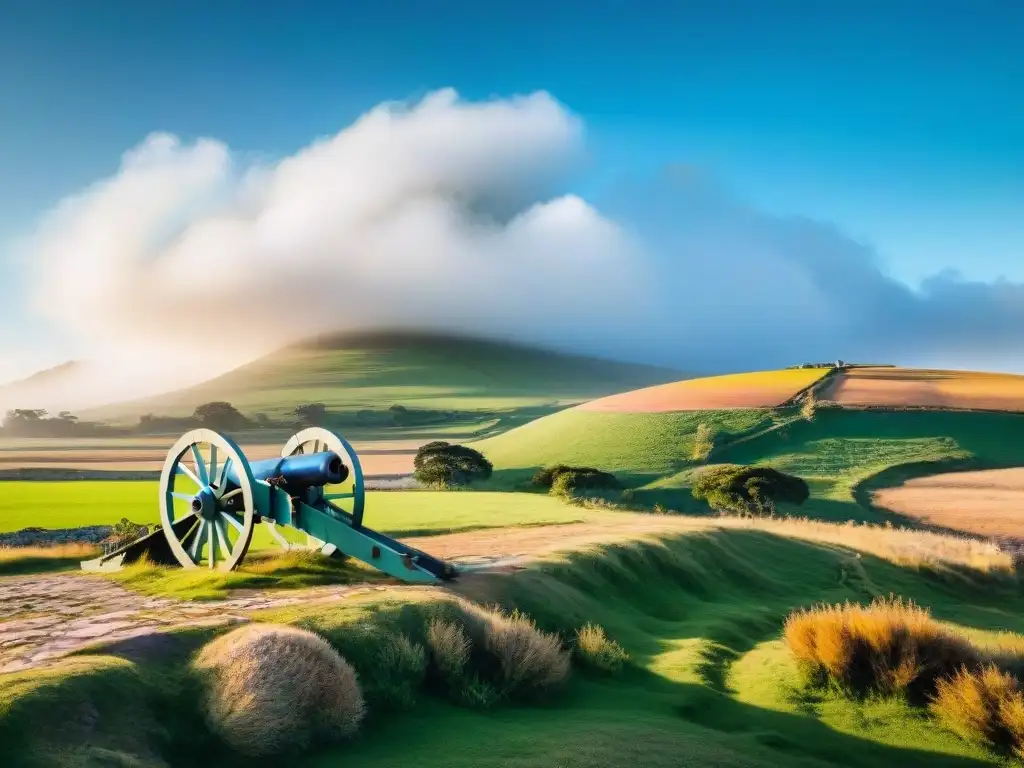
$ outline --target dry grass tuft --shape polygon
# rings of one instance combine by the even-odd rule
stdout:
[[[576,656],[586,665],[605,672],[617,672],[629,658],[628,653],[616,642],[608,638],[603,628],[592,623],[588,623],[576,632]]]
[[[427,642],[433,663],[443,679],[450,682],[464,679],[469,661],[472,645],[463,628],[457,623],[439,618],[433,618],[427,628]]]
[[[354,670],[324,639],[306,630],[280,625],[250,624],[218,637],[200,650],[193,667],[203,674],[207,681],[206,713],[209,724],[232,749],[249,756],[266,756],[308,746],[316,741],[328,741],[351,735],[358,729],[365,712],[364,699]]]
[[[910,602],[891,597],[876,600],[869,606],[850,604],[818,607],[793,613],[786,621],[784,632],[785,640],[792,653],[813,679],[819,682],[832,681],[848,691],[859,694],[878,692],[890,694],[905,693],[912,699],[923,701],[934,692],[939,679],[953,674],[962,667],[976,668],[982,661],[980,653],[966,639],[947,630],[933,620],[927,611]]]
[[[932,713],[948,728],[966,740],[978,742],[1002,751],[1011,751],[1024,758],[1024,695],[1016,678],[990,664],[978,670],[971,671],[963,668],[950,678],[939,680],[936,693],[929,706]]]
[[[509,695],[526,696],[559,688],[568,679],[570,668],[570,658],[556,635],[539,630],[532,619],[517,611],[507,614],[492,610],[487,617],[485,629],[485,648],[497,661],[500,671],[500,690]]]

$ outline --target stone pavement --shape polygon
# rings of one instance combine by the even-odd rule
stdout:
[[[179,628],[211,626],[247,621],[252,611],[289,605],[331,602],[374,590],[383,591],[387,587],[370,585],[343,585],[290,590],[237,592],[239,596],[217,601],[186,601],[140,595],[100,576],[72,574],[7,577],[0,580],[0,673],[32,668],[95,644],[117,642]]]

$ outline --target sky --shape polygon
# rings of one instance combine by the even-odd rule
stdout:
[[[683,367],[738,369],[839,350],[918,363],[1024,371],[1024,185],[1024,6],[1014,0],[626,2],[340,2],[94,3],[6,0],[0,11],[0,381],[67,358],[117,351],[132,361],[146,348],[177,349],[164,331],[178,322],[228,323],[228,307],[248,294],[282,307],[252,319],[268,344],[332,323],[411,321],[511,335],[530,341]],[[420,275],[418,286],[362,274],[371,302],[361,310],[311,311],[269,288],[245,274],[269,251],[264,227],[203,240],[210,221],[243,215],[304,223],[305,230],[278,225],[268,267],[334,274],[320,300],[333,305],[362,260]],[[550,292],[541,311],[514,297],[539,288],[521,274],[534,267],[525,248],[579,270],[585,253],[618,279],[565,277],[606,306],[595,312]],[[338,201],[338,183],[359,179],[368,199],[390,206],[438,189],[464,206],[390,221],[383,235],[353,219],[366,201]],[[411,111],[432,98],[451,114],[411,118],[402,155],[351,129],[396,101]],[[422,261],[501,282],[509,296],[449,313],[451,277],[430,284]],[[223,311],[205,317],[196,297],[218,295],[176,284],[168,275],[214,262],[227,282]],[[319,160],[302,187],[287,183],[290,166],[325,141],[345,144]],[[757,326],[769,351],[740,360],[723,350]],[[503,227],[500,238],[466,234],[479,211]],[[379,238],[406,231],[400,259]],[[438,236],[419,258],[408,255],[426,231]],[[227,330],[239,357],[259,351]],[[734,265],[733,282],[710,272],[711,263]],[[700,292],[686,316],[669,306]],[[328,231],[320,224],[348,216],[352,226]],[[545,221],[522,224],[523,216],[539,206]],[[498,105],[492,117],[473,113],[473,105]],[[630,311],[626,296],[651,310]],[[438,220],[460,223],[442,235]],[[462,133],[476,137],[458,154]],[[352,241],[362,250],[338,257]],[[499,257],[510,271],[491,270]]]

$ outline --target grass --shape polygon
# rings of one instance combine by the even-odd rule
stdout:
[[[764,523],[706,524],[701,528],[657,541],[625,542],[552,557],[511,577],[481,576],[458,587],[474,601],[522,611],[544,632],[558,633],[567,646],[592,622],[630,654],[618,676],[575,676],[562,693],[530,706],[500,707],[481,713],[426,690],[411,709],[379,715],[368,692],[369,715],[362,735],[351,743],[294,757],[295,766],[432,764],[442,751],[449,766],[651,766],[706,765],[737,766],[971,766],[999,764],[984,746],[963,740],[904,703],[884,698],[853,702],[828,692],[805,692],[798,667],[779,638],[788,614],[819,603],[864,602],[893,592],[928,608],[936,619],[960,631],[997,641],[1000,632],[1024,632],[1024,596],[1010,575],[955,578],[928,568],[904,566],[846,547],[843,526],[812,525],[804,540]],[[172,653],[140,663],[110,659],[100,650],[75,662],[77,671],[51,679],[51,687],[25,674],[9,675],[0,691],[0,763],[40,744],[50,751],[77,731],[77,750],[104,748],[137,757],[140,765],[190,765],[197,753],[226,766],[246,764],[206,736],[179,670],[186,666]],[[428,619],[459,621],[459,614],[437,606],[454,604],[437,590],[397,590],[357,598],[332,606],[295,606],[266,613],[262,619],[296,625],[323,634],[361,672],[380,663],[359,628],[368,624],[403,634],[426,647],[428,627],[438,626],[431,648],[443,647],[454,668],[459,667],[461,637]],[[90,722],[104,724],[87,739],[81,735],[81,711],[95,712]],[[53,744],[41,740],[58,722],[63,725]],[[479,647],[471,626],[463,620],[463,636]],[[51,759],[49,765],[84,765],[84,761]],[[873,539],[903,535],[880,529]]]
[[[396,536],[420,536],[513,525],[528,525],[576,522],[592,514],[567,505],[553,498],[543,499],[532,496],[499,492],[457,493],[426,491],[393,492],[380,491],[367,493],[365,523],[376,530]],[[29,527],[66,528],[94,525],[112,525],[123,517],[140,524],[159,524],[158,483],[151,481],[96,481],[30,482],[13,481],[0,484],[0,534]],[[254,548],[274,547],[268,534],[255,538]]]
[[[64,545],[23,547],[0,547],[0,576],[73,570],[78,570],[82,560],[97,556],[99,552],[98,548],[87,544],[62,544]]]
[[[281,350],[196,387],[136,402],[84,411],[83,418],[132,422],[145,412],[171,416],[188,416],[199,403],[226,399],[245,413],[262,412],[277,418],[302,403],[321,402],[336,411],[355,412],[362,409],[386,410],[395,403],[409,408],[507,413],[574,402],[683,377],[678,372],[557,353],[500,343],[423,334],[382,333],[347,336],[299,345]]]
[[[575,409],[559,413],[474,445],[495,464],[495,484],[509,486],[523,484],[536,468],[559,463],[593,466],[613,473],[632,488],[635,503],[687,512],[706,512],[708,508],[693,501],[690,491],[694,470],[703,464],[693,453],[709,429],[717,432],[716,448],[709,460],[714,463],[763,464],[806,479],[811,489],[811,499],[799,508],[799,514],[826,520],[896,521],[899,517],[871,507],[868,490],[952,467],[999,467],[1024,465],[1024,444],[1015,438],[1024,428],[1024,414],[853,410],[818,407],[812,420],[765,410],[714,411],[638,414],[592,413]]]

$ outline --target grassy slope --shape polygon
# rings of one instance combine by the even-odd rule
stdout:
[[[481,596],[525,609],[544,627],[569,633],[589,619],[601,623],[632,655],[632,666],[619,678],[594,678],[578,672],[567,692],[539,708],[501,708],[484,714],[460,709],[423,694],[413,711],[372,718],[356,742],[288,761],[295,766],[388,766],[408,764],[485,768],[681,766],[973,766],[997,763],[980,749],[961,742],[898,701],[849,702],[827,694],[810,695],[801,689],[798,674],[778,641],[782,621],[790,610],[822,601],[863,600],[892,591],[931,607],[936,616],[982,636],[997,629],[1024,631],[1024,602],[1017,588],[998,581],[945,580],[866,555],[856,559],[849,551],[751,530],[697,532],[659,544],[621,544],[572,556],[481,586]],[[0,692],[0,763],[16,766],[31,748],[54,750],[66,739],[78,739],[74,749],[42,765],[86,765],[81,755],[103,749],[136,755],[140,762],[95,764],[193,765],[196,753],[224,767],[247,763],[223,752],[205,733],[194,709],[197,698],[179,678],[185,658],[164,652],[143,666],[98,656],[63,663],[51,676],[11,674]],[[354,638],[350,627],[378,616],[365,604],[299,608],[267,615],[268,620],[298,621],[332,636]],[[80,712],[88,710],[102,727],[82,727]]]
[[[812,422],[795,417],[781,429],[767,429],[783,419],[765,410],[709,411],[654,414],[608,414],[569,409],[476,444],[495,464],[497,482],[522,482],[536,467],[558,462],[589,465],[614,472],[637,490],[635,498],[643,503],[659,503],[686,511],[696,510],[688,491],[696,464],[689,458],[697,425],[703,422],[720,429],[720,447],[713,456],[713,462],[765,463],[806,478],[812,487],[812,498],[800,512],[825,519],[888,519],[884,514],[857,504],[856,485],[881,473],[895,484],[918,463],[957,464],[990,467],[1024,465],[1024,444],[1018,438],[1024,428],[1024,416],[1016,414],[921,411],[886,411],[819,408]],[[729,436],[760,431],[764,434],[728,445]]]
[[[95,409],[82,414],[90,418],[130,422],[145,413],[182,416],[190,414],[197,404],[215,400],[227,400],[246,413],[262,412],[276,417],[303,403],[322,402],[336,410],[385,409],[397,404],[412,408],[485,411],[546,408],[680,378],[683,374],[656,368],[605,361],[492,342],[445,337],[404,334],[377,334],[326,339],[282,350],[196,387],[136,402]]]

